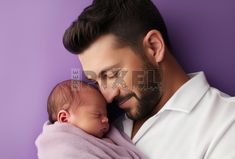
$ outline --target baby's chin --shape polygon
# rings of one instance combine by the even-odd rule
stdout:
[[[96,136],[97,138],[101,138],[105,137],[105,134],[107,133],[101,132],[99,134],[93,135]]]
[[[109,129],[109,125],[108,127],[101,129],[99,134],[98,137],[101,138],[106,137],[104,136],[108,133]]]

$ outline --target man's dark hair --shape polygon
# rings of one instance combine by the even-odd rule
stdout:
[[[154,4],[149,0],[94,0],[92,4],[86,8],[84,10],[77,19],[73,22],[69,28],[65,31],[63,39],[63,43],[66,49],[72,53],[77,54],[81,53],[86,49],[96,40],[103,35],[110,34],[114,35],[117,39],[118,43],[122,46],[129,46],[133,49],[137,49],[142,48],[142,41],[145,35],[152,29],[156,29],[161,33],[166,45],[169,50],[170,48],[170,43],[168,38],[166,26],[160,13]]]

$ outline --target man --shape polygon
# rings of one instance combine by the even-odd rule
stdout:
[[[77,54],[88,78],[96,82],[105,98],[108,103],[117,103],[118,107],[125,111],[125,115],[121,116],[117,122],[120,128],[131,137],[134,144],[151,159],[223,159],[230,159],[235,158],[235,98],[227,95],[214,88],[210,87],[206,80],[204,73],[200,72],[187,75],[172,55],[170,44],[164,22],[158,10],[150,0],[94,0],[91,6],[87,7],[66,31],[63,38],[64,45],[70,52]]]

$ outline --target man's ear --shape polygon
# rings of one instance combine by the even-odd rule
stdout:
[[[68,112],[64,110],[60,110],[57,116],[57,120],[60,122],[64,123],[65,121],[65,123],[69,121],[70,116],[69,112]]]
[[[146,56],[152,61],[153,59],[155,63],[158,63],[162,61],[164,57],[165,53],[165,44],[161,34],[158,30],[150,30],[146,35],[144,38],[143,43],[144,48],[146,51]]]

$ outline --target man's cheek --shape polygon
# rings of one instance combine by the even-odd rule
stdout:
[[[146,87],[145,82],[146,84],[145,72],[143,71],[132,71],[132,89],[137,89],[141,90],[145,88]]]

